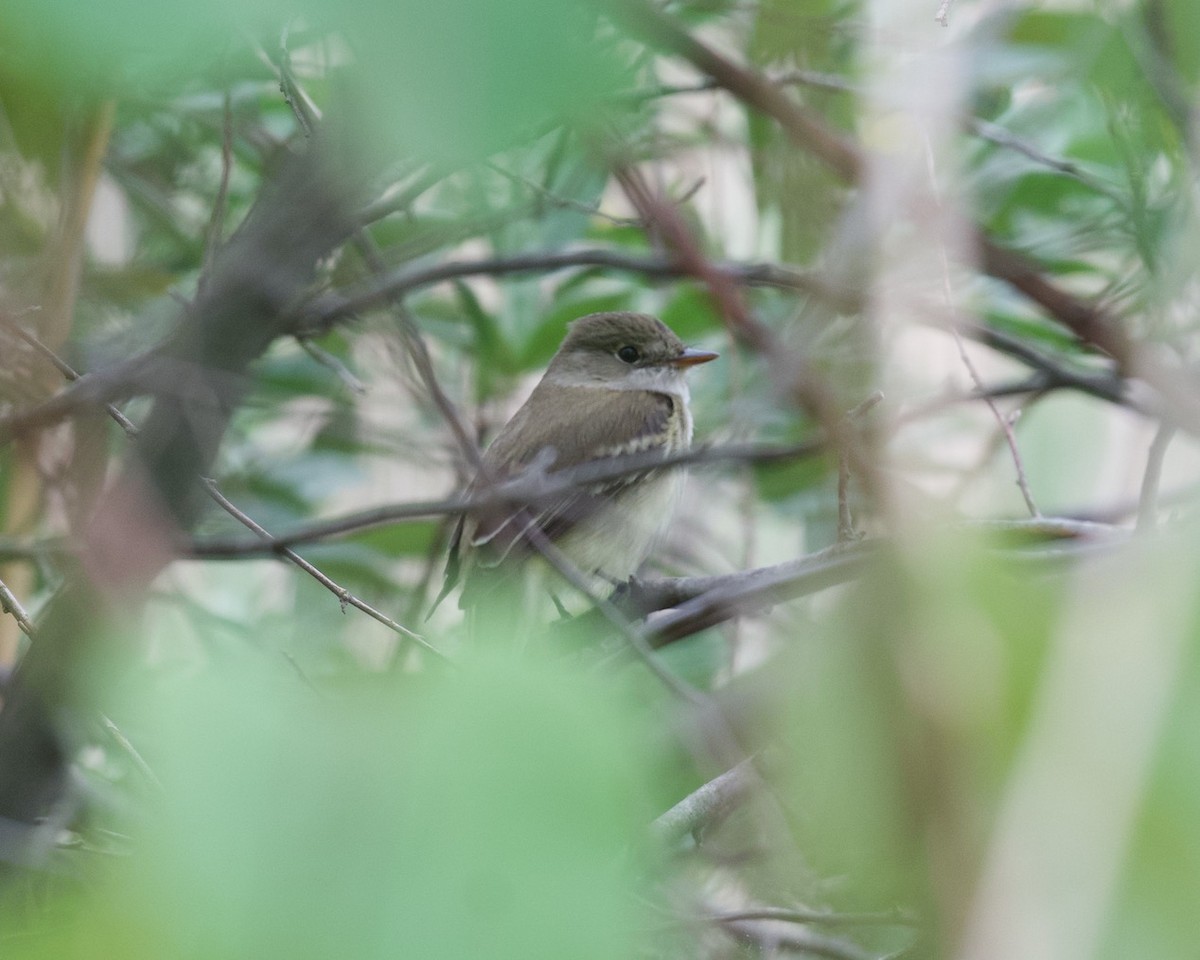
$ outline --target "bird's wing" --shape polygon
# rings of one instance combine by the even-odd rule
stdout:
[[[646,391],[606,391],[604,417],[579,417],[571,412],[594,404],[594,399],[582,397],[575,403],[535,405],[546,413],[534,422],[530,402],[521,408],[488,449],[483,462],[494,478],[507,478],[523,471],[547,448],[555,453],[550,469],[561,470],[586,463],[666,445],[669,425],[677,397]],[[526,549],[529,530],[534,527],[551,540],[557,540],[572,526],[590,517],[616,493],[637,478],[628,475],[587,488],[577,488],[544,504],[512,507],[503,505],[476,517],[471,546],[484,548],[488,563],[499,563],[519,545]],[[556,391],[573,390],[592,395],[594,388],[554,387]]]
[[[580,418],[568,411],[596,402],[592,397],[579,397],[577,404],[526,403],[497,435],[483,457],[484,472],[493,480],[505,480],[523,472],[548,450],[553,452],[550,469],[557,470],[668,445],[672,413],[679,399],[671,395],[646,391],[609,391],[605,399],[606,416]],[[631,475],[575,489],[540,504],[499,504],[459,519],[453,532],[443,585],[434,609],[467,571],[464,566],[495,567],[510,555],[530,552],[529,533],[535,528],[551,541],[559,540],[573,526],[588,519],[638,477]],[[579,390],[591,394],[593,388],[554,387],[558,390]],[[547,411],[540,418],[531,408]]]

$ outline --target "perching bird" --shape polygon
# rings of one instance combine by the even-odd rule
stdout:
[[[642,313],[614,312],[588,315],[573,322],[540,383],[484,453],[481,482],[506,480],[537,463],[555,471],[624,455],[658,450],[665,455],[690,447],[693,429],[685,369],[718,358],[716,353],[688,348],[660,319]],[[461,576],[466,580],[459,607],[470,608],[512,581],[512,572],[538,565],[534,528],[575,566],[595,591],[605,594],[632,577],[669,521],[679,493],[681,477],[677,470],[632,474],[570,492],[534,506],[508,505],[485,509],[461,519],[452,538],[445,584],[439,602]]]

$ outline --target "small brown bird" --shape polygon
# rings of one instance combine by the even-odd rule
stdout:
[[[492,481],[511,478],[537,461],[557,470],[645,451],[677,452],[690,446],[693,428],[685,370],[718,358],[716,353],[688,348],[663,322],[646,314],[615,312],[589,315],[575,321],[530,397],[500,432],[483,456],[483,474]],[[634,575],[671,517],[682,483],[678,470],[627,475],[589,488],[580,488],[538,507],[512,506],[483,511],[461,520],[453,536],[442,599],[464,572],[466,580],[459,607],[469,608],[508,578],[487,575],[484,571],[531,566],[526,560],[537,551],[529,541],[531,528],[536,528],[576,566],[597,592],[605,593]]]

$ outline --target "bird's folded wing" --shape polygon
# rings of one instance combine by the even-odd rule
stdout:
[[[537,408],[551,411],[535,421],[529,414],[530,404],[522,408],[499,434],[484,455],[484,473],[493,481],[511,478],[529,467],[545,450],[553,450],[552,470],[565,469],[587,463],[660,448],[669,449],[672,441],[672,416],[680,399],[667,394],[638,391],[604,391],[604,415],[580,418],[570,410],[586,409],[597,402],[592,388],[556,387],[560,390],[582,390],[586,395],[575,398],[576,403],[539,404]],[[591,517],[625,487],[637,480],[639,475],[630,475],[570,491],[538,504],[501,504],[459,519],[452,536],[443,587],[434,605],[434,610],[464,574],[464,554],[469,552],[471,564],[491,568],[515,552],[523,555],[530,550],[529,533],[535,528],[551,541],[559,540],[569,529]]]
[[[594,406],[598,401],[592,396],[578,397],[577,402],[537,406],[551,412],[534,423],[528,415],[529,406],[522,408],[489,448],[483,462],[495,480],[521,473],[546,449],[554,451],[553,471],[602,460],[669,446],[672,413],[679,399],[665,393],[626,391],[603,391],[604,415],[580,418],[573,413],[568,420],[564,413]],[[470,544],[480,550],[479,563],[493,565],[502,561],[516,549],[527,552],[530,529],[536,529],[553,542],[577,524],[587,521],[638,477],[631,475],[572,490],[542,503],[522,505],[502,505],[475,515]],[[575,390],[591,396],[597,388],[571,388],[558,386],[557,390]]]

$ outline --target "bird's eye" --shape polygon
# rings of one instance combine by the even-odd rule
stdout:
[[[625,363],[632,364],[639,360],[641,355],[638,349],[635,346],[627,345],[620,348],[617,352],[616,356]]]

